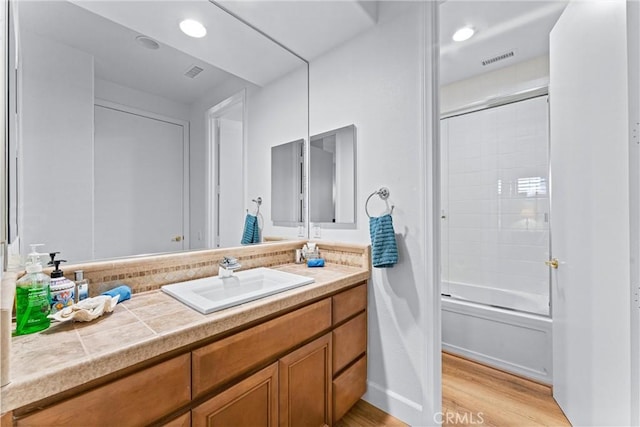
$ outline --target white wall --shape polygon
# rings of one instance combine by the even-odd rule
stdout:
[[[149,112],[177,119],[189,121],[189,107],[184,104],[159,96],[98,78],[95,78],[94,84],[95,98],[110,101],[119,104]]]
[[[94,101],[93,82],[93,58],[88,54],[23,31],[21,35],[22,51],[22,67],[20,101],[22,163],[21,167],[20,212],[22,219],[21,237],[23,254],[27,252],[29,243],[45,243],[44,251],[61,251],[61,258],[74,262],[92,258],[93,241],[92,232],[92,187],[93,105]]]
[[[252,208],[250,200],[259,196],[263,198],[259,219],[262,230],[262,236],[278,236],[288,238],[298,238],[298,227],[274,226],[271,217],[271,147],[302,139],[306,141],[308,137],[307,92],[307,67],[305,63],[299,68],[264,87],[249,89],[247,99],[248,117],[246,169],[247,173],[246,194],[247,208]]]
[[[473,103],[479,102],[506,95],[510,95],[531,89],[548,86],[549,80],[549,57],[545,55],[507,67],[457,82],[441,87],[440,96],[440,109],[442,113],[453,111]]]
[[[310,134],[316,134],[351,123],[357,127],[357,228],[352,230],[322,229],[322,239],[369,243],[368,221],[363,207],[367,196],[381,186],[388,186],[391,192],[390,201],[395,207],[393,218],[399,250],[399,263],[391,269],[374,269],[369,284],[369,334],[368,389],[364,399],[414,426],[432,424],[434,412],[440,410],[439,385],[439,335],[434,339],[433,328],[440,330],[437,322],[439,305],[432,295],[434,285],[427,267],[432,256],[429,237],[431,216],[427,209],[431,196],[425,180],[431,173],[427,161],[431,147],[429,120],[430,108],[429,75],[430,59],[425,57],[427,49],[424,43],[431,37],[427,24],[435,13],[431,3],[415,2],[379,2],[379,21],[375,27],[311,62],[310,67]],[[380,200],[372,200],[369,210],[373,214],[380,214],[385,208]]]

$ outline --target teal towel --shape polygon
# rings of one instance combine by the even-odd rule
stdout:
[[[309,259],[307,262],[307,266],[310,267],[323,267],[325,266],[325,262],[324,259],[320,258],[317,258],[313,259]]]
[[[382,268],[387,268],[391,267],[398,262],[398,252],[392,220],[392,217],[389,213],[380,217],[370,217],[370,233],[372,245],[372,261],[373,267]]]
[[[259,243],[259,232],[258,221],[258,217],[247,213],[245,221],[244,229],[241,241],[241,244],[245,245],[248,244]]]
[[[125,285],[121,285],[117,287],[108,291],[102,293],[102,295],[107,295],[113,297],[117,296],[118,294],[119,298],[118,303],[122,302],[131,298],[131,289],[129,286]]]

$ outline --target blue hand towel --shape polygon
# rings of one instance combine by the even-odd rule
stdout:
[[[108,291],[102,293],[102,295],[107,295],[113,297],[114,297],[119,294],[119,298],[118,303],[122,302],[131,298],[131,288],[125,285],[122,285]]]
[[[241,241],[241,244],[246,245],[246,244],[259,243],[259,232],[258,221],[258,217],[247,213],[245,221],[244,229]]]
[[[372,245],[372,261],[373,267],[382,268],[386,268],[391,267],[398,262],[398,254],[391,214],[387,214],[380,217],[370,217],[370,233]]]
[[[307,266],[310,267],[323,267],[325,266],[325,262],[324,259],[320,258],[316,258],[312,259],[309,259],[307,262]]]

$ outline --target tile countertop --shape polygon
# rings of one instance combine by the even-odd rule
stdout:
[[[360,268],[327,263],[324,268],[309,268],[305,265],[288,264],[272,268],[315,278],[314,283],[207,315],[201,314],[159,290],[136,294],[129,300],[119,304],[113,312],[91,322],[54,324],[48,329],[39,333],[12,338],[11,359],[11,383],[1,388],[1,414],[52,396],[168,352],[188,346],[197,342],[301,304],[307,301],[325,296],[369,278],[369,271],[365,268]]]

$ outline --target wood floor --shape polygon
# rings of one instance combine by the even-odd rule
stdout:
[[[443,399],[442,420],[444,426],[571,426],[553,399],[549,387],[445,353],[443,353],[442,366],[442,389]],[[408,426],[402,422],[371,405],[361,400],[334,426],[341,427]]]
[[[570,424],[552,397],[549,387],[449,354],[443,353],[442,366],[443,424],[461,426],[467,425],[502,426],[570,426]]]
[[[408,425],[361,399],[341,420],[334,424],[334,427],[374,427],[378,426],[401,427],[408,426]]]

